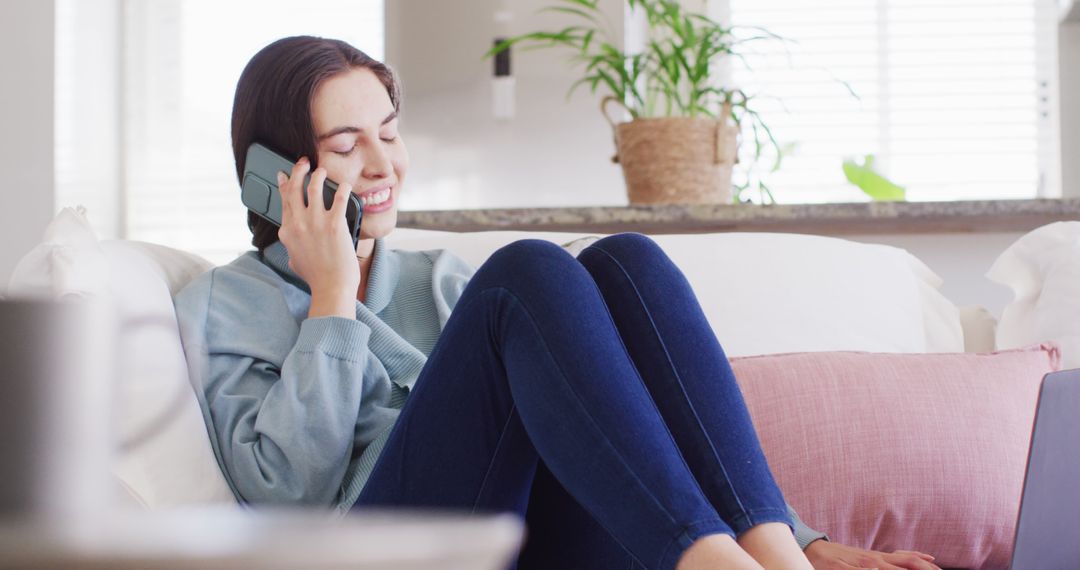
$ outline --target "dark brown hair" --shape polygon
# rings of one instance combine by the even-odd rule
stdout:
[[[240,76],[235,93],[231,123],[232,143],[238,179],[242,182],[247,148],[256,140],[294,160],[304,155],[311,160],[313,170],[317,165],[316,136],[312,122],[311,101],[318,86],[327,79],[355,68],[369,68],[386,88],[395,111],[399,110],[401,95],[400,85],[394,73],[389,67],[343,41],[309,36],[296,36],[278,40],[261,49],[248,63]],[[261,251],[278,240],[277,226],[248,211],[248,226],[253,235],[252,244]]]

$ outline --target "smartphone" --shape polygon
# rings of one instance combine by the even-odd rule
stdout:
[[[282,172],[289,176],[295,163],[260,143],[256,142],[250,145],[246,153],[245,166],[241,187],[243,204],[258,215],[280,227],[282,218],[281,194],[278,190],[277,173]],[[350,192],[346,212],[346,220],[355,250],[359,238],[362,210],[361,202],[357,196]],[[328,211],[332,206],[338,184],[326,178],[323,188],[323,198],[325,207]],[[311,176],[310,171],[305,177],[303,185],[306,204],[308,199],[307,190]]]

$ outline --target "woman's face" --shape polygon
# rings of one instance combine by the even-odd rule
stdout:
[[[397,202],[409,163],[408,153],[398,131],[398,120],[386,88],[370,69],[355,68],[324,81],[317,87],[312,100],[311,109],[318,154],[316,163],[327,170],[328,178],[338,183],[352,183],[352,191],[364,204],[360,239],[382,238],[394,229],[397,219]]]

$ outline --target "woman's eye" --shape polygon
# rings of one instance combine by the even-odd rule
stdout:
[[[356,150],[357,146],[355,145],[346,151],[333,150],[334,153],[343,156],[347,156],[351,154]]]
[[[396,141],[398,137],[397,136],[393,136],[387,137],[385,136],[381,139],[385,142],[391,143]]]

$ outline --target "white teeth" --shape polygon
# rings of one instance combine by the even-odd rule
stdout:
[[[390,188],[371,195],[361,196],[360,199],[363,206],[379,204],[386,201],[390,195]]]

